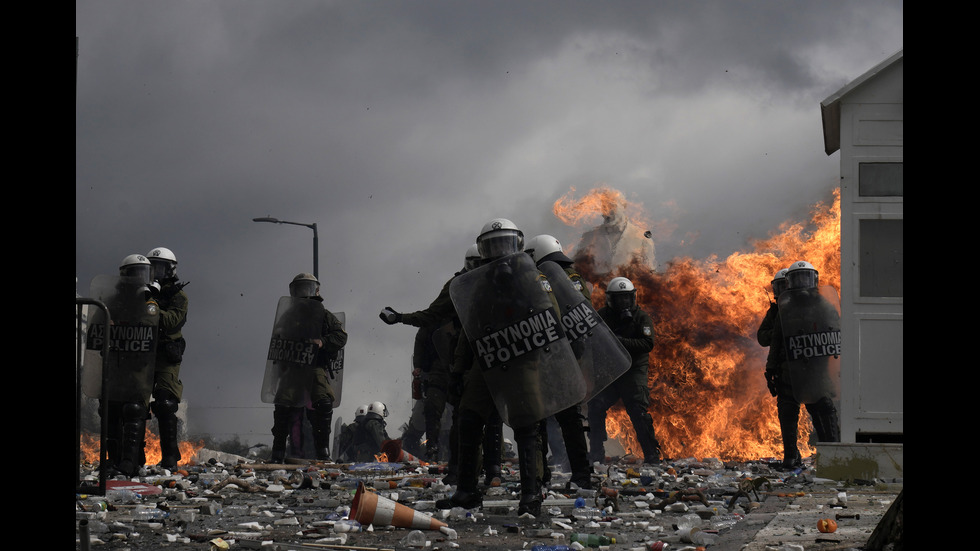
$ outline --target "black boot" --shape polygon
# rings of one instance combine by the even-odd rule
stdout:
[[[783,460],[780,468],[791,470],[801,466],[801,456],[798,447],[799,404],[792,399],[779,396],[777,400],[777,413],[783,446]]]
[[[490,421],[486,427],[483,442],[483,466],[485,478],[485,485],[490,486],[495,478],[499,480],[502,475],[501,465],[502,457],[502,422],[497,415],[495,419]]]
[[[551,470],[548,461],[549,443],[549,439],[547,427],[548,423],[548,418],[538,421],[537,430],[537,445],[540,455],[540,469],[538,477],[544,488],[549,486],[551,479]]]
[[[823,398],[815,404],[807,405],[808,412],[811,414],[811,419],[819,442],[840,442],[840,428],[838,415],[835,407],[830,398]]]
[[[570,481],[582,489],[591,489],[591,480],[592,468],[588,456],[584,420],[577,405],[556,415],[556,419],[560,427],[571,472],[571,477]]]
[[[536,517],[540,515],[542,498],[540,487],[541,464],[540,441],[538,433],[538,424],[527,427],[515,428],[515,441],[518,451],[520,470],[521,496],[518,508],[518,516],[528,513]]]
[[[285,461],[287,439],[289,432],[291,417],[291,408],[284,406],[276,405],[274,409],[274,424],[272,428],[273,439],[272,450],[269,463],[280,464]]]
[[[329,441],[331,432],[331,428],[333,407],[333,400],[328,398],[317,402],[309,413],[311,417],[311,421],[316,459],[321,460],[330,460],[329,447]]]
[[[482,505],[482,495],[478,488],[478,459],[483,438],[484,428],[483,420],[475,414],[468,412],[462,412],[459,418],[459,454],[460,460],[457,465],[458,483],[456,492],[449,499],[441,499],[436,502],[436,507],[440,509],[450,509],[454,507],[461,507],[465,509],[471,509]]]
[[[454,408],[452,418],[449,437],[449,458],[447,464],[447,474],[442,480],[443,484],[454,485],[458,484],[459,440],[459,431],[458,408]]]
[[[122,428],[119,460],[116,466],[117,470],[123,474],[130,477],[135,476],[143,465],[142,461],[144,436],[146,428],[146,408],[140,403],[126,403],[121,407],[122,421]]]
[[[178,419],[176,415],[179,403],[174,397],[157,398],[152,404],[153,413],[157,417],[160,441],[161,455],[160,467],[167,469],[172,469],[176,468],[181,458],[178,441]]]

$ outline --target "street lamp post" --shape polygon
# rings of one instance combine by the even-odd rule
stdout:
[[[286,224],[302,226],[310,228],[313,230],[313,259],[314,263],[313,274],[316,279],[319,280],[318,269],[318,240],[317,225],[316,223],[308,224],[281,220],[271,217],[260,217],[258,218],[253,218],[253,222],[266,222],[280,224]]]

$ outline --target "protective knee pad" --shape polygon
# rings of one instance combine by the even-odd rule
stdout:
[[[139,403],[124,403],[120,411],[123,422],[127,423],[145,420],[147,413],[146,407]]]
[[[158,398],[153,401],[150,406],[154,414],[159,419],[167,419],[176,418],[176,414],[179,406],[179,401],[172,397],[167,397],[163,398]]]

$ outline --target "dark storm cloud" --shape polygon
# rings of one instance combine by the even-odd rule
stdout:
[[[168,2],[91,0],[75,4],[79,47],[76,104],[76,272],[83,295],[93,275],[113,272],[123,256],[162,245],[175,250],[190,298],[184,398],[194,407],[256,407],[267,338],[276,302],[295,273],[312,270],[312,233],[308,228],[251,222],[260,215],[319,225],[321,281],[328,308],[347,312],[349,373],[341,415],[376,397],[389,401],[394,433],[407,415],[412,327],[382,325],[376,314],[386,304],[403,311],[424,308],[462,263],[463,253],[488,218],[511,217],[529,236],[549,232],[572,244],[580,232],[554,220],[551,203],[575,187],[582,193],[603,181],[646,207],[650,217],[678,227],[668,242],[658,243],[658,256],[732,251],[827,197],[836,180],[838,160],[824,156],[818,106],[822,99],[902,47],[902,3],[880,1],[612,2],[492,2],[250,1]],[[265,434],[267,420],[253,430]]]

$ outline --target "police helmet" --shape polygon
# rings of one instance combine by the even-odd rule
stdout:
[[[371,403],[368,407],[366,412],[376,414],[382,417],[388,417],[388,411],[386,405],[380,401],[376,401]]]
[[[560,241],[551,235],[543,234],[535,237],[528,241],[524,249],[524,251],[530,255],[536,264],[549,260],[557,262],[568,263],[573,263],[564,253]]]
[[[369,406],[367,404],[363,404],[356,409],[355,414],[355,418],[363,417],[367,413],[368,409]]]
[[[777,299],[783,291],[787,290],[789,284],[786,278],[787,269],[780,269],[775,275],[771,283],[772,291]]]
[[[786,278],[789,289],[796,289],[813,288],[817,287],[819,280],[819,274],[812,264],[806,261],[796,261],[787,269]]]
[[[289,285],[290,296],[296,298],[307,298],[316,296],[319,289],[319,282],[312,274],[303,272],[295,276]]]
[[[636,289],[632,282],[626,277],[614,277],[606,287],[607,301],[610,307],[615,310],[631,310],[636,303]]]
[[[119,272],[120,276],[129,277],[135,277],[145,284],[149,284],[152,280],[152,266],[149,260],[144,256],[140,254],[131,254],[124,258],[119,267]]]
[[[524,243],[524,236],[522,231],[510,220],[503,218],[494,218],[484,225],[476,241],[481,258],[491,260],[522,251]]]
[[[163,247],[158,247],[153,249],[146,255],[152,264],[153,268],[153,276],[154,280],[174,279],[177,277],[176,271],[177,263],[176,257],[171,250]]]

